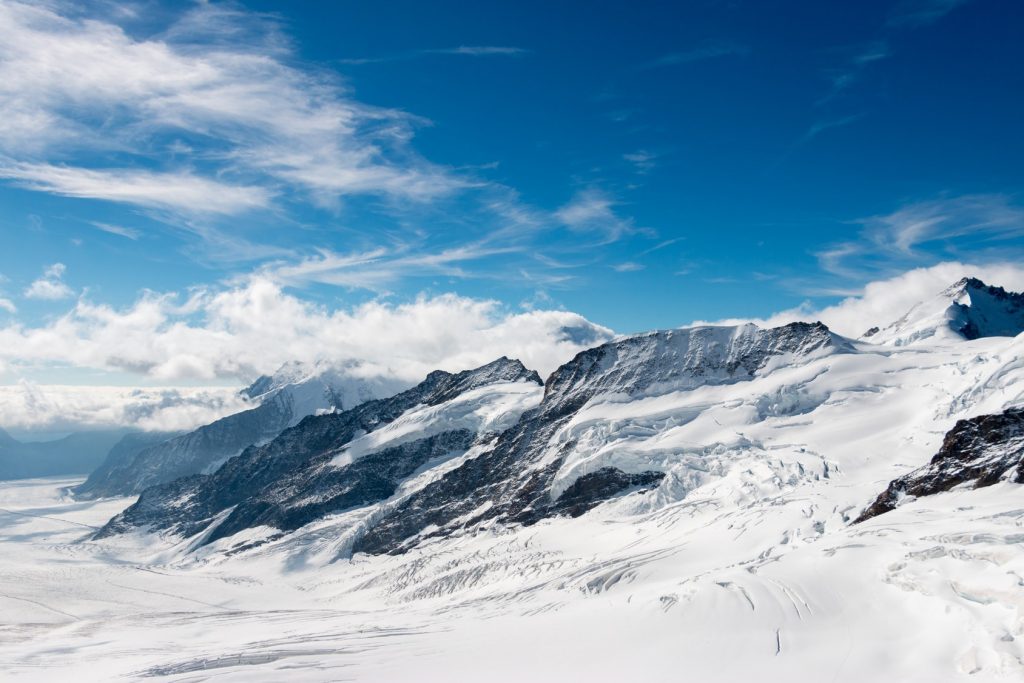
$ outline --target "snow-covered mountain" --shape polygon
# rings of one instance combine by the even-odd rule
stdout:
[[[689,328],[621,338],[582,352],[545,380],[508,358],[462,374],[433,373],[411,390],[330,414],[307,417],[261,446],[252,446],[217,470],[149,488],[134,501],[67,502],[44,496],[34,505],[17,502],[30,494],[0,486],[0,505],[22,514],[0,518],[0,541],[13,547],[0,563],[0,600],[19,623],[34,624],[23,638],[0,644],[0,658],[14,672],[54,678],[100,662],[107,677],[216,676],[220,680],[303,678],[314,680],[678,680],[681,671],[696,680],[802,680],[1015,681],[1024,676],[1024,489],[1021,483],[1024,334],[1003,336],[992,311],[1013,311],[1013,295],[963,282],[977,333],[950,328],[945,316],[910,344],[844,339],[820,324]],[[945,310],[952,299],[935,299],[914,309]]]
[[[455,377],[459,391],[448,388],[446,373],[433,373],[420,385],[388,400],[365,403],[351,411],[308,418],[261,449],[250,449],[211,476],[189,478],[143,492],[139,501],[100,531],[100,538],[138,527],[169,530],[203,545],[259,526],[289,532],[330,513],[391,499],[400,482],[428,463],[440,464],[438,447],[461,459],[406,489],[362,521],[352,547],[357,552],[395,552],[423,534],[441,535],[491,519],[528,524],[559,514],[577,515],[622,492],[656,487],[669,468],[663,460],[593,452],[591,446],[565,436],[564,427],[595,399],[638,400],[642,397],[743,381],[779,366],[800,366],[815,358],[853,351],[852,345],[820,324],[795,323],[766,331],[753,325],[662,331],[614,341],[579,354],[549,377],[543,395],[507,383],[540,385],[539,378],[516,361],[504,359]],[[464,419],[467,410],[478,417],[496,412],[504,416],[499,422]],[[425,422],[421,416],[424,405],[437,408]],[[383,476],[382,467],[394,468],[396,462],[408,463]],[[406,434],[407,443],[396,444],[393,434]]]
[[[98,534],[100,538],[139,527],[169,530],[185,537],[200,536],[195,543],[205,544],[252,527],[269,526],[280,531],[291,531],[330,513],[381,501],[393,494],[398,485],[424,465],[465,453],[480,439],[487,439],[496,428],[508,428],[541,392],[541,378],[517,361],[503,358],[480,368],[455,374],[436,370],[417,386],[389,398],[364,402],[351,410],[308,417],[266,445],[248,449],[212,474],[189,477],[143,491],[138,501],[105,526]],[[390,427],[384,435],[376,433]]]
[[[74,433],[55,440],[22,442],[13,438],[4,430],[0,428],[0,480],[88,473],[98,465],[112,446],[125,435],[124,430],[102,430]]]
[[[927,339],[932,341],[973,339],[997,336],[1015,336],[1024,331],[1024,294],[1008,292],[1001,287],[989,286],[977,278],[965,277],[933,297],[914,306],[901,318],[882,328],[871,328],[861,338],[878,343],[904,345]]]
[[[82,499],[139,493],[147,487],[169,482],[184,476],[212,471],[250,445],[266,442],[309,415],[324,411],[344,410],[374,398],[390,395],[406,386],[402,381],[385,378],[364,378],[357,375],[358,368],[350,365],[320,362],[312,364],[288,363],[273,375],[261,377],[241,393],[256,405],[252,408],[223,418],[185,434],[161,439],[149,444],[136,440],[109,454],[108,459],[75,491]]]

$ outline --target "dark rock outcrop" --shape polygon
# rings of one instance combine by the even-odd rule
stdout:
[[[638,490],[655,486],[665,477],[664,473],[657,471],[647,471],[639,473],[627,473],[615,467],[605,467],[593,472],[580,476],[562,493],[551,507],[551,511],[557,514],[566,514],[571,517],[577,517],[585,513],[600,503],[630,490]]]
[[[770,365],[801,363],[819,355],[852,352],[850,343],[821,324],[795,323],[768,330],[754,326],[704,327],[664,331],[620,339],[580,353],[549,376],[540,405],[523,413],[514,425],[497,434],[479,434],[459,428],[428,435],[345,462],[346,444],[393,421],[415,407],[444,405],[471,390],[501,382],[525,381],[540,384],[540,378],[517,362],[503,358],[484,367],[457,374],[432,372],[420,385],[388,399],[368,402],[344,412],[307,418],[262,447],[251,447],[211,474],[189,477],[144,491],[137,502],[99,531],[98,537],[142,527],[196,538],[201,545],[260,525],[288,531],[330,514],[388,499],[353,539],[353,552],[401,553],[425,538],[447,535],[483,522],[529,525],[553,516],[579,516],[607,499],[658,485],[664,473],[651,471],[630,472],[607,466],[564,483],[567,488],[557,491],[554,482],[575,443],[556,443],[558,431],[594,398],[618,395],[638,396],[748,380]],[[398,498],[391,498],[400,484],[414,472],[474,446],[478,446],[473,456]]]
[[[388,497],[382,493],[427,461],[444,453],[468,447],[472,435],[456,430],[401,446],[397,451],[367,456],[341,469],[330,464],[340,448],[359,436],[387,424],[418,405],[440,405],[474,389],[499,382],[529,381],[541,385],[538,373],[526,369],[520,362],[504,358],[477,369],[453,374],[435,370],[418,386],[387,399],[369,401],[345,412],[308,417],[264,446],[250,447],[212,474],[192,476],[145,490],[135,504],[110,521],[96,536],[101,537],[138,527],[172,531],[189,537],[212,525],[217,517],[234,507],[204,541],[208,542],[252,526],[268,525],[283,529],[296,528],[321,515]]]
[[[965,485],[975,488],[985,487],[1003,480],[1024,484],[1024,408],[1012,408],[998,414],[984,415],[959,421],[946,435],[939,451],[927,465],[892,481],[887,488],[854,522],[861,522],[894,509],[906,498],[931,495]]]
[[[581,496],[575,506],[552,500],[550,487],[573,444],[568,442],[553,459],[545,459],[549,443],[561,427],[590,400],[601,394],[641,394],[647,390],[680,389],[748,380],[772,359],[785,355],[804,358],[813,354],[851,351],[850,344],[820,323],[796,323],[767,330],[751,325],[736,327],[703,327],[655,332],[614,341],[581,353],[555,371],[546,382],[544,399],[538,408],[523,415],[519,423],[501,435],[492,450],[467,462],[419,491],[381,519],[354,544],[354,552],[401,553],[421,538],[449,534],[454,528],[467,527],[488,520],[529,525],[547,517],[586,510],[601,501],[598,490],[614,495],[624,487],[651,487],[661,479],[645,473],[625,482],[614,474],[601,474],[571,495]]]

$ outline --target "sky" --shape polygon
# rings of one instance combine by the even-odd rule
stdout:
[[[432,364],[455,367],[536,341],[536,363],[544,368],[605,335],[684,325],[696,320],[768,319],[782,311],[824,311],[878,283],[916,272],[927,286],[952,263],[999,269],[1024,257],[1024,68],[1024,4],[1006,0],[588,2],[166,3],[162,2],[0,2],[0,385],[236,386],[290,358],[336,353],[393,365],[410,377]]]

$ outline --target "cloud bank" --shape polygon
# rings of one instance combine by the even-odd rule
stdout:
[[[355,362],[355,375],[396,379],[411,385],[436,368],[453,371],[476,367],[503,355],[516,358],[545,375],[580,351],[611,339],[612,332],[572,312],[552,310],[511,311],[496,302],[446,294],[398,304],[376,301],[349,308],[330,309],[292,296],[273,280],[258,275],[235,287],[195,289],[187,295],[146,293],[128,307],[117,308],[81,299],[62,316],[36,328],[15,323],[0,328],[0,380],[14,384],[0,387],[0,426],[51,431],[130,425],[147,429],[187,429],[248,406],[231,388],[146,388],[45,386],[17,379],[36,368],[58,367],[135,374],[141,384],[228,380],[240,386],[293,360]],[[984,265],[948,262],[870,283],[857,295],[820,309],[808,304],[761,319],[727,319],[709,324],[755,323],[770,327],[798,320],[821,320],[838,333],[853,337],[899,318],[916,303],[935,295],[962,277],[971,275],[1015,291],[1024,291],[1024,267],[1013,263]]]
[[[875,281],[865,285],[857,295],[848,297],[834,305],[818,308],[809,303],[759,319],[746,319],[734,318],[715,321],[696,321],[692,324],[738,324],[748,322],[770,327],[786,324],[795,321],[822,321],[834,331],[847,337],[859,337],[873,326],[884,326],[900,318],[919,302],[931,298],[963,277],[975,276],[990,285],[1000,286],[1013,291],[1024,291],[1024,266],[1012,263],[982,265],[957,262],[945,262],[929,267],[914,269],[893,277]]]
[[[0,328],[0,361],[9,379],[37,367],[63,366],[132,373],[151,381],[212,380],[229,379],[244,383],[275,370],[287,361],[358,361],[365,373],[416,382],[433,369],[460,370],[478,366],[506,354],[545,374],[582,349],[608,338],[612,333],[574,313],[552,310],[511,312],[496,302],[446,294],[397,304],[375,301],[349,309],[328,309],[290,295],[271,279],[256,275],[237,287],[193,290],[187,297],[147,292],[129,307],[120,309],[81,298],[66,314],[35,328],[14,322]]]
[[[171,431],[188,430],[253,406],[241,398],[235,388],[219,387],[196,388],[182,387],[137,388],[102,386],[42,385],[24,381],[12,385],[0,386],[0,428],[55,433],[99,429],[109,429],[129,426],[148,431]]]

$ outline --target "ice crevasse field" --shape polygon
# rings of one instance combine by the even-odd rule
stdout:
[[[950,340],[895,346],[856,342],[856,353],[828,354],[769,364],[750,381],[686,388],[654,387],[641,397],[607,394],[586,404],[552,440],[577,444],[554,481],[610,465],[636,470],[656,468],[668,473],[656,489],[621,496],[576,519],[561,517],[525,527],[486,524],[466,534],[428,541],[402,555],[347,554],[350,532],[374,507],[333,515],[240,553],[137,533],[94,542],[87,538],[132,499],[77,501],[66,491],[79,480],[39,479],[0,484],[0,659],[10,680],[111,680],[155,677],[167,680],[620,680],[639,675],[651,680],[864,680],[883,673],[893,680],[1020,680],[1024,670],[1024,506],[1015,483],[959,490],[908,501],[893,511],[858,524],[850,523],[890,480],[928,462],[955,420],[1012,406],[1024,396],[1024,336]],[[465,395],[455,411],[412,411],[358,447],[369,449],[441,421],[507,422],[541,399],[542,388],[514,382],[497,391]],[[456,464],[457,458],[408,479],[402,489],[414,488]]]

